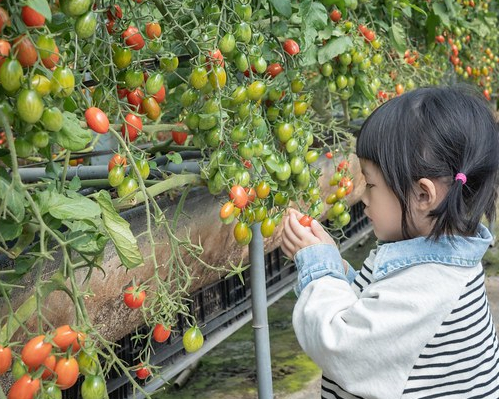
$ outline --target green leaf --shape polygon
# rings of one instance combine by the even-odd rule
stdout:
[[[292,12],[291,4],[290,0],[271,0],[269,1],[277,12],[288,19],[291,16]]]
[[[360,88],[365,97],[371,101],[375,99],[375,95],[372,91],[367,75],[363,74],[357,78],[356,83]]]
[[[338,55],[342,54],[350,50],[353,46],[353,42],[350,36],[343,36],[342,37],[336,38],[331,39],[327,44],[318,50],[318,62],[321,64],[331,60]]]
[[[69,190],[78,191],[81,187],[81,180],[78,176],[74,176],[70,183],[69,184]]]
[[[326,9],[322,3],[309,0],[304,1],[300,2],[300,14],[302,18],[302,25],[308,27],[312,27],[317,30],[323,29],[327,26],[328,18],[328,13]]]
[[[439,17],[434,14],[435,13],[430,13],[426,21],[426,42],[428,46],[434,46],[436,34],[436,28],[438,25],[440,21]]]
[[[132,234],[129,223],[120,216],[113,207],[110,195],[107,191],[101,190],[96,197],[97,200],[102,212],[102,219],[104,223],[104,227],[111,240],[113,241],[119,257],[123,265],[128,269],[136,267],[143,264],[143,259],[138,246],[135,236]]]
[[[401,4],[406,5],[404,6],[409,7],[418,12],[424,15],[425,16],[427,16],[427,14],[423,9],[419,7],[407,0],[403,0],[402,2],[401,0]],[[403,9],[404,13],[406,12]]]
[[[443,22],[441,23],[447,27],[450,27],[450,21],[447,9],[444,4],[440,3],[433,3],[432,5],[433,11],[440,19]]]
[[[92,139],[92,132],[88,129],[84,129],[81,127],[76,115],[66,111],[63,114],[63,126],[60,131],[54,133],[55,141],[64,148],[71,151],[78,151],[83,150]]]
[[[13,222],[15,221],[9,220],[1,219],[0,224],[0,236],[3,241],[9,241],[13,240],[21,235],[23,226],[21,223]]]
[[[78,220],[91,219],[100,216],[100,208],[95,202],[79,194],[75,195],[74,198],[69,198],[54,191],[50,191],[47,196],[46,192],[41,193],[41,198],[46,201],[43,208],[48,211],[49,214],[55,218],[61,220],[69,219]]]
[[[170,154],[166,154],[166,156],[169,160],[175,164],[179,164],[182,162],[182,158],[180,154],[176,152],[174,152]]]
[[[8,210],[12,213],[12,217],[14,217],[19,224],[24,218],[25,214],[24,199],[23,195],[14,189],[9,182],[2,177],[0,177],[0,199],[5,201]]]
[[[265,165],[267,169],[269,169],[275,173],[282,172],[282,165],[281,165],[277,162],[271,159],[269,159],[265,161]]]
[[[401,24],[397,22],[395,22],[391,27],[389,31],[389,35],[391,40],[392,45],[399,53],[403,53],[405,50],[407,45],[405,39],[405,33],[403,28]]]
[[[79,232],[74,232],[69,234],[67,239],[71,241],[71,247],[81,254],[86,255],[90,255],[95,256],[103,252],[108,241],[109,241],[109,237],[103,235],[99,233],[93,234],[87,234],[83,235]]]
[[[39,13],[43,15],[46,19],[49,23],[52,19],[52,14],[47,0],[27,0],[25,4]]]

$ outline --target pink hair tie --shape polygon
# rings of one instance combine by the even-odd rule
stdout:
[[[458,173],[457,173],[455,177],[455,181],[461,181],[462,184],[465,185],[467,181],[467,178],[465,174],[460,172]]]

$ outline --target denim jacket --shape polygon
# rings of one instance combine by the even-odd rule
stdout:
[[[476,237],[465,237],[459,236],[453,237],[445,236],[436,241],[432,241],[422,237],[379,245],[377,249],[373,264],[373,277],[377,280],[382,279],[393,273],[414,265],[426,263],[434,263],[453,266],[468,267],[475,267],[481,260],[492,240],[491,234],[485,226],[480,223]],[[325,276],[330,276],[352,283],[358,273],[349,265],[347,273],[345,273],[343,262],[340,253],[332,244],[316,244],[302,249],[295,254],[295,261],[298,272],[298,283],[295,289],[297,296],[312,281]]]

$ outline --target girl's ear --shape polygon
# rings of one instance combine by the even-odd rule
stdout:
[[[433,180],[426,178],[421,178],[416,182],[415,187],[415,205],[419,211],[428,212],[436,208],[444,198],[446,194],[447,188],[441,181],[437,180]]]

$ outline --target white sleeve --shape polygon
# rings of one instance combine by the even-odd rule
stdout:
[[[434,335],[437,328],[452,310],[466,284],[469,275],[476,272],[476,268],[464,268],[431,264],[424,264],[408,268],[369,285],[358,298],[347,282],[327,276],[313,281],[301,292],[293,312],[293,324],[297,338],[304,351],[322,368],[324,375],[352,394],[367,398],[400,398],[412,367],[425,345]]]

